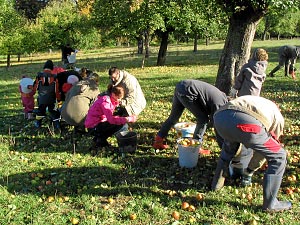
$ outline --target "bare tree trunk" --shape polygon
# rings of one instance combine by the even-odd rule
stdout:
[[[250,55],[251,47],[254,37],[257,25],[259,21],[262,16],[253,14],[246,17],[245,14],[240,17],[237,15],[231,17],[227,36],[219,63],[219,67],[216,82],[216,86],[222,91],[227,94],[229,93],[231,87],[235,77],[239,73],[241,66],[248,61]]]
[[[8,69],[11,65],[11,55],[9,54],[7,54],[7,67]]]
[[[195,31],[194,38],[194,47],[193,52],[197,52],[198,48],[197,50],[198,45],[197,47],[198,43],[198,35]]]
[[[267,38],[268,33],[271,25],[270,24],[270,20],[267,15],[264,20],[265,22],[265,27],[264,28],[262,40],[265,41]]]
[[[145,44],[144,42],[145,46],[145,58],[149,58],[150,54],[150,36],[148,28],[145,32]]]
[[[144,42],[143,37],[141,34],[138,38],[138,49],[137,53],[139,54],[143,54]]]
[[[210,41],[209,37],[206,37],[206,46],[208,46],[210,42]]]
[[[162,66],[164,65],[166,60],[166,56],[168,44],[169,31],[167,30],[163,32],[162,33],[161,38],[161,42],[159,51],[157,61],[157,66]]]

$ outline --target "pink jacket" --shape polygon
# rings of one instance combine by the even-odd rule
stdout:
[[[98,98],[93,104],[90,108],[86,117],[85,123],[85,127],[88,128],[93,128],[99,124],[101,122],[108,122],[111,124],[115,124],[119,125],[127,123],[127,121],[126,117],[114,116],[113,117],[113,113],[115,109],[118,105],[119,103],[116,101],[110,96],[105,95],[103,96],[98,96]]]
[[[24,108],[24,112],[29,112],[33,110],[34,110],[35,103],[34,100],[35,91],[32,90],[30,93],[23,93],[22,90],[21,86],[19,84],[19,91],[21,94],[21,100]]]

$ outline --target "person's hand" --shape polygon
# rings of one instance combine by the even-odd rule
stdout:
[[[57,104],[57,108],[61,108],[63,104],[63,102],[62,101],[58,101]]]
[[[133,123],[137,121],[137,116],[136,115],[132,115],[132,116],[127,117],[127,122],[132,122]]]
[[[237,90],[233,88],[231,88],[229,95],[231,98],[236,98],[237,94]]]

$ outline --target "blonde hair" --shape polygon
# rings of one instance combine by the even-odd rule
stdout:
[[[268,59],[268,54],[265,49],[260,48],[256,49],[253,53],[252,58],[257,61],[267,61]]]

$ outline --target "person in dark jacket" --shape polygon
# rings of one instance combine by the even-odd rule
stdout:
[[[270,77],[274,77],[275,73],[279,70],[284,66],[285,68],[285,76],[291,75],[293,79],[295,79],[295,75],[296,67],[295,69],[296,60],[300,55],[300,47],[290,45],[286,45],[281,47],[280,46],[278,53],[279,59],[279,63],[269,74]]]
[[[67,66],[69,63],[68,56],[69,56],[73,53],[71,52],[76,52],[76,50],[71,47],[69,43],[67,44],[66,45],[62,47],[62,58],[63,66],[66,67],[67,67]]]
[[[38,104],[38,109],[36,112],[37,116],[41,117],[42,118],[47,115],[46,114],[46,110],[48,109],[50,116],[53,121],[55,128],[60,128],[58,118],[59,120],[60,114],[55,108],[56,101],[60,101],[61,100],[60,93],[58,87],[59,87],[59,83],[56,74],[53,74],[52,71],[54,67],[53,61],[51,60],[47,60],[44,65],[43,70],[42,72],[38,72],[38,73],[34,82],[33,90],[38,92],[38,96],[37,100]],[[41,127],[42,120],[40,119],[35,120],[35,125],[37,128]]]
[[[153,143],[153,147],[157,149],[165,149],[169,147],[165,142],[165,139],[169,131],[175,124],[179,119],[183,112],[185,108],[189,110],[197,119],[197,124],[193,136],[194,139],[202,140],[204,134],[206,130],[208,122],[211,121],[212,123],[212,117],[214,113],[218,108],[227,103],[227,96],[216,87],[208,83],[198,80],[188,79],[180,81],[176,86],[173,100],[171,112],[169,116],[162,126],[160,130],[157,134]],[[220,147],[222,146],[222,140],[216,132],[217,141]]]

